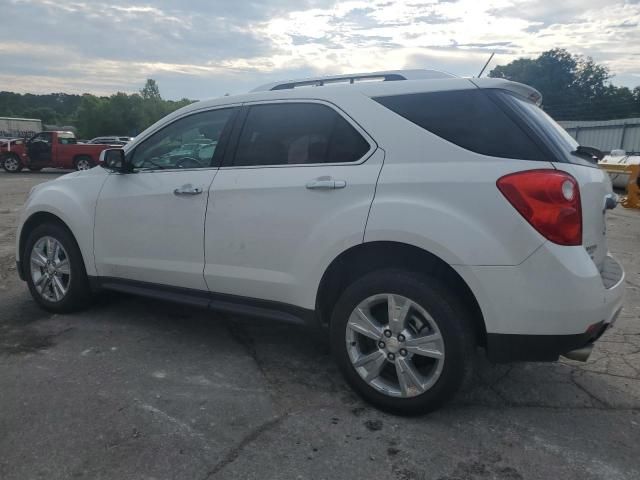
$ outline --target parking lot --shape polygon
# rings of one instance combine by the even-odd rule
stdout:
[[[61,172],[43,171],[38,173],[0,174],[0,479],[38,478],[187,479],[384,478],[401,480],[426,479],[640,479],[640,212],[618,208],[608,215],[609,246],[627,271],[626,304],[615,328],[604,335],[586,365],[566,360],[549,364],[490,365],[479,352],[476,378],[457,400],[438,412],[419,418],[394,417],[373,409],[357,398],[341,379],[322,337],[293,327],[255,319],[238,319],[180,306],[116,294],[103,294],[91,309],[74,315],[50,315],[38,308],[15,272],[14,243],[18,210],[32,185],[55,178]]]

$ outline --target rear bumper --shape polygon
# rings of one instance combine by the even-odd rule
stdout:
[[[529,335],[487,334],[487,346],[488,358],[492,361],[497,363],[520,361],[556,361],[560,356],[593,344],[610,327],[620,311],[620,309],[609,324],[602,321],[592,325],[587,331],[581,334],[569,335]]]
[[[608,255],[600,272],[583,247],[563,247],[547,242],[520,265],[511,267],[494,266],[456,267],[475,295],[484,317],[487,335],[487,348],[489,358],[495,361],[554,361],[561,355],[593,343],[616,319],[622,308],[624,292],[624,271],[618,262]]]

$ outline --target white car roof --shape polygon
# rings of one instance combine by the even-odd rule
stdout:
[[[361,82],[381,80],[388,81],[419,80],[450,78],[456,78],[451,74],[435,70],[417,70],[396,70],[349,74],[345,74],[330,76],[312,77],[294,80],[288,80],[269,83],[256,88],[251,92],[279,90],[296,88],[308,86],[321,86],[362,83]]]
[[[481,88],[499,88],[508,90],[539,103],[542,95],[530,86],[502,79],[486,78],[462,78],[433,70],[409,70],[401,71],[374,72],[367,74],[342,75],[331,77],[322,77],[297,81],[276,82],[265,85],[245,94],[226,96],[190,104],[168,115],[137,136],[135,140],[145,138],[148,132],[172,121],[176,118],[189,113],[216,107],[238,105],[249,102],[277,100],[322,100],[339,104],[339,99],[356,92],[369,97],[417,93],[433,91],[459,90]],[[388,75],[402,75],[406,80],[380,81]],[[363,79],[374,78],[379,81],[347,81],[353,78]],[[125,145],[125,150],[132,147],[137,141]],[[269,89],[279,85],[287,85],[287,88]],[[343,82],[331,82],[338,79],[347,79]],[[290,84],[298,85],[303,88],[292,88]]]
[[[381,96],[443,90],[482,88],[502,88],[539,102],[542,96],[538,91],[526,85],[502,79],[490,78],[463,78],[435,70],[392,70],[387,71],[341,75],[274,82],[259,87],[246,94],[227,96],[196,102],[174,112],[179,114],[217,106],[238,104],[252,101],[286,99],[314,99],[331,101],[331,99],[355,90],[367,96]],[[381,80],[396,77],[393,81]],[[359,81],[361,80],[378,80],[376,81]]]

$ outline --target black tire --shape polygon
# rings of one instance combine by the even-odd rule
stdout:
[[[472,376],[474,345],[474,337],[470,315],[452,290],[439,279],[425,275],[399,270],[381,270],[366,275],[349,285],[342,294],[334,309],[331,322],[330,340],[334,358],[350,386],[368,402],[385,411],[402,415],[415,415],[427,413],[440,407],[454,396],[464,382]],[[443,340],[445,352],[444,363],[440,375],[432,386],[423,393],[412,397],[396,397],[385,394],[368,384],[358,373],[352,363],[347,348],[345,335],[349,318],[356,307],[367,298],[382,293],[400,295],[409,299],[416,303],[426,311],[437,325]]]
[[[82,256],[78,246],[72,234],[62,225],[54,223],[46,223],[38,226],[31,231],[26,241],[24,250],[21,255],[24,272],[30,292],[36,302],[45,310],[55,313],[67,313],[81,310],[90,304],[92,296]],[[32,251],[38,240],[46,236],[54,238],[61,244],[68,256],[70,271],[69,283],[66,295],[60,300],[56,302],[47,300],[36,289],[32,275],[30,261]]]
[[[95,165],[91,157],[86,155],[82,155],[77,157],[74,161],[74,168],[77,170],[84,170],[87,168],[81,168],[81,166],[88,164],[90,169],[91,168]]]
[[[20,172],[23,168],[22,163],[17,155],[13,154],[7,154],[1,159],[3,169],[8,173],[16,173]]]

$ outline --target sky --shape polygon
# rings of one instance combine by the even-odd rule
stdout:
[[[614,84],[634,87],[640,84],[640,0],[410,0],[405,2],[384,0],[356,1],[309,0],[118,0],[109,2],[73,0],[0,0],[0,90],[37,93],[63,92],[108,95],[119,91],[134,92],[142,87],[147,77],[156,79],[163,97],[200,99],[245,92],[270,81],[311,76],[409,68],[432,68],[463,76],[477,75],[491,52],[497,52],[491,65],[505,64],[519,57],[533,57],[550,48],[565,48],[572,53],[588,56],[611,69]]]

